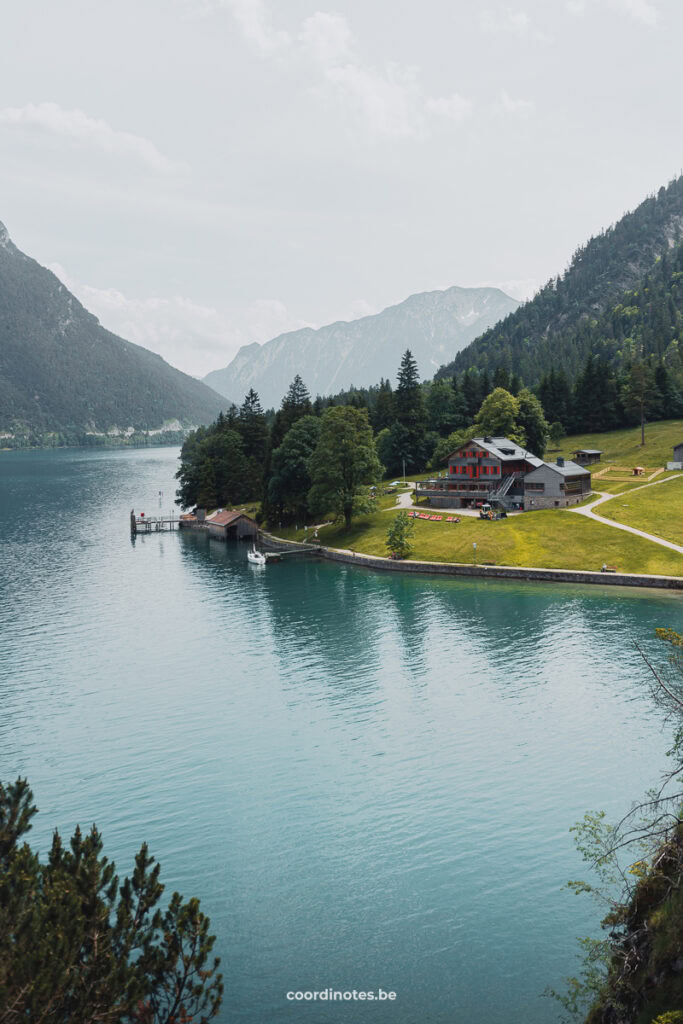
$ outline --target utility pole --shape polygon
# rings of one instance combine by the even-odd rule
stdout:
[[[403,467],[403,479],[404,487],[406,482],[405,462],[405,458],[402,459]]]

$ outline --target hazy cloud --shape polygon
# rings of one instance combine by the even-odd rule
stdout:
[[[509,7],[501,11],[493,11],[486,9],[480,13],[480,25],[483,31],[491,33],[511,33],[519,35],[525,35],[529,32],[531,25],[531,20],[527,12],[522,10],[514,11]]]
[[[174,164],[163,155],[152,142],[145,138],[131,133],[114,129],[104,120],[91,117],[79,109],[67,110],[52,102],[44,102],[37,104],[29,103],[21,107],[8,107],[0,109],[0,124],[27,128],[71,139],[109,153],[116,153],[139,160],[156,171],[167,172],[174,169]]]
[[[287,32],[274,29],[269,14],[262,0],[223,0],[223,5],[229,9],[242,30],[244,37],[264,55],[269,55],[290,47],[292,42],[291,36]]]
[[[509,7],[496,10],[485,9],[480,14],[480,27],[485,33],[494,34],[505,34],[518,36],[546,43],[552,41],[552,37],[545,32],[533,27],[531,16],[524,10],[514,10]]]
[[[388,138],[421,138],[429,134],[431,120],[461,121],[472,113],[472,101],[457,94],[435,98],[424,93],[418,67],[389,62],[380,67],[371,66],[357,57],[354,37],[346,18],[337,12],[316,12],[304,20],[297,32],[274,30],[268,10],[261,0],[222,0],[223,5],[232,12],[245,37],[264,56],[288,57],[290,61],[307,62],[315,68],[315,78],[312,87],[316,94],[337,103],[344,113],[364,125],[373,136]]]
[[[512,98],[505,89],[501,89],[498,100],[494,106],[494,110],[496,113],[521,117],[528,117],[535,112],[535,105],[534,101],[518,98]]]
[[[333,66],[344,62],[351,57],[352,47],[352,33],[346,20],[341,14],[317,12],[303,22],[298,35],[298,39],[303,48],[320,64],[327,66]]]
[[[624,14],[641,23],[653,28],[659,22],[659,12],[657,6],[649,0],[602,0],[611,9]],[[600,0],[567,0],[566,9],[575,16],[583,15],[591,5],[595,6]]]
[[[49,268],[82,303],[109,330],[160,355],[170,363],[188,373],[200,376],[227,365],[242,345],[266,341],[282,333],[311,325],[291,316],[285,304],[277,299],[260,299],[243,307],[222,310],[196,302],[184,296],[133,298],[114,288],[102,289],[75,281],[60,263],[50,263]]]

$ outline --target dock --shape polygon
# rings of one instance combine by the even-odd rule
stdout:
[[[174,531],[179,528],[180,521],[180,517],[174,514],[155,516],[149,516],[142,514],[138,515],[131,509],[130,518],[130,529],[132,535]]]

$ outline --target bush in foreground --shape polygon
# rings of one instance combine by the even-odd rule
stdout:
[[[86,836],[77,827],[67,849],[56,831],[45,863],[23,839],[37,810],[27,780],[19,778],[15,783],[0,787],[0,1023],[29,1022],[33,1024],[63,1024],[86,1021],[92,1024],[203,1024],[217,1015],[222,999],[223,988],[218,959],[210,957],[215,938],[209,934],[210,923],[194,898],[186,902],[175,892],[164,911],[158,906],[164,887],[159,881],[160,868],[143,844],[135,860],[135,872],[120,885],[114,864],[104,856],[101,836],[94,826]]]

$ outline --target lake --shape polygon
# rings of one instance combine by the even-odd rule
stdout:
[[[558,1013],[539,993],[575,970],[576,936],[597,933],[601,908],[566,891],[564,882],[586,875],[568,829],[589,808],[620,815],[660,776],[671,736],[650,696],[647,674],[631,646],[635,638],[658,653],[652,630],[662,624],[683,631],[681,595],[600,587],[407,577],[312,561],[250,566],[244,545],[224,544],[196,534],[159,534],[130,540],[129,512],[170,510],[177,449],[0,452],[0,779],[28,775],[40,810],[31,838],[44,851],[56,826],[64,833],[96,822],[122,875],[143,839],[162,863],[162,880],[187,896],[196,895],[211,918],[227,989],[220,1022],[337,1022],[544,1024]],[[309,1005],[287,1002],[286,991],[333,989],[395,990],[395,1002]]]

